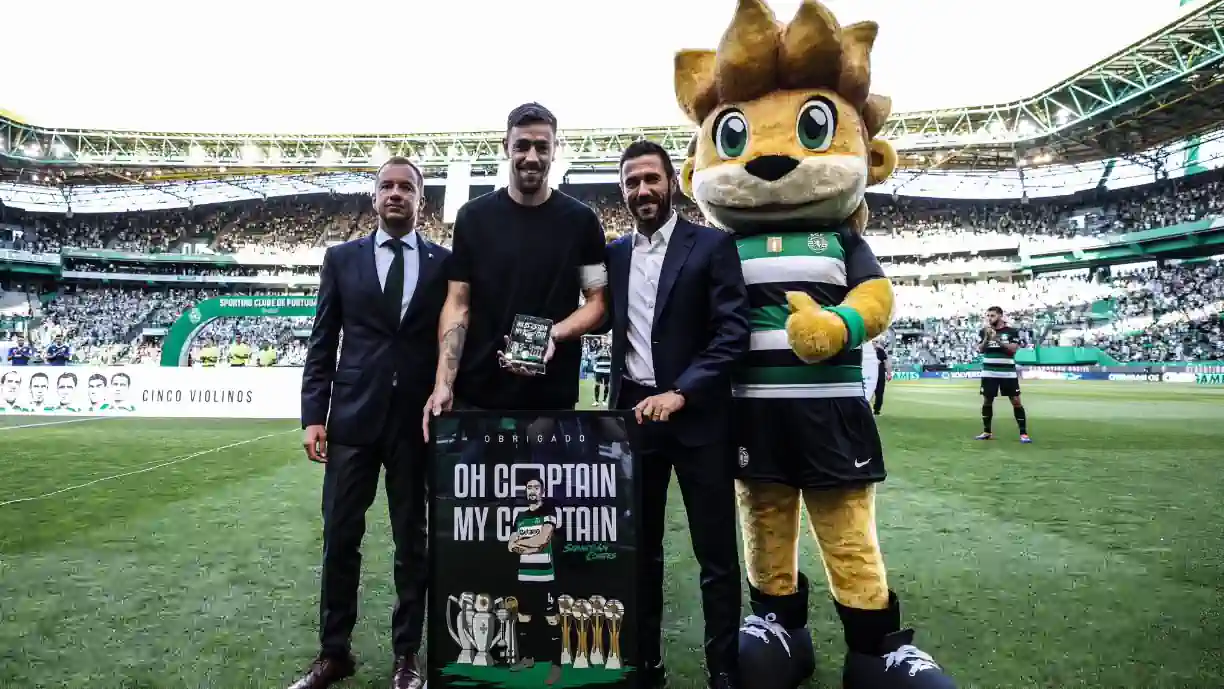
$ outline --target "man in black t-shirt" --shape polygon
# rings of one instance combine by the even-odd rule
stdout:
[[[582,336],[595,328],[605,319],[607,278],[604,233],[596,213],[585,204],[548,186],[548,175],[556,141],[556,119],[545,107],[531,102],[512,111],[507,122],[506,152],[510,160],[509,187],[472,199],[459,210],[454,227],[453,254],[448,265],[449,290],[440,321],[440,352],[434,392],[423,411],[426,438],[429,418],[457,404],[467,407],[514,410],[570,410],[577,404]],[[551,319],[553,323],[545,354],[546,372],[541,375],[503,364],[501,354],[517,314]]]

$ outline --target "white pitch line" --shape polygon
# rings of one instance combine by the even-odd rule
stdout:
[[[103,482],[148,472],[160,468],[180,463],[209,454],[255,442],[272,437],[297,432],[297,428],[285,431],[277,432],[181,456],[150,466],[110,476],[100,478],[39,495],[0,502],[0,507],[45,499],[78,489],[85,488]]]
[[[65,420],[27,424],[11,426],[0,426],[0,432],[64,424],[81,422],[96,421],[123,417],[87,417],[85,418],[77,418]]]

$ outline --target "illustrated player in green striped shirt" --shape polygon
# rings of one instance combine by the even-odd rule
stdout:
[[[983,430],[976,440],[988,440],[993,438],[992,428],[993,404],[996,397],[1001,394],[1010,399],[1020,434],[1020,442],[1025,444],[1033,442],[1027,432],[1027,416],[1022,403],[1018,376],[1014,357],[1020,346],[1020,334],[1018,330],[1006,323],[1001,307],[993,306],[987,310],[987,326],[979,332],[980,339],[977,350],[983,354],[982,363],[983,367],[980,390],[983,400],[982,412]]]
[[[538,662],[548,662],[552,665],[545,683],[552,686],[561,676],[561,649],[555,588],[554,538],[558,524],[558,513],[551,500],[545,498],[542,480],[534,477],[526,482],[525,489],[528,506],[515,517],[515,529],[507,548],[520,556],[517,577],[519,584],[519,661],[511,670],[531,668]]]

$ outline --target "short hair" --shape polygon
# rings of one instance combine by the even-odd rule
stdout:
[[[96,380],[101,382],[104,386],[108,383],[105,375],[98,373],[93,373],[88,379],[88,383],[91,384]]]
[[[121,372],[115,374],[111,377],[110,381],[112,385],[120,378],[124,379],[125,383],[130,386],[131,382],[130,376],[125,373]]]
[[[375,179],[375,187],[377,188],[378,179],[385,167],[393,165],[409,166],[413,171],[417,179],[418,185],[424,187],[424,180],[422,171],[413,161],[406,157],[397,155],[389,158],[380,166],[376,172]]]
[[[669,180],[675,179],[675,168],[669,154],[663,146],[655,142],[645,139],[638,139],[630,144],[621,154],[618,166],[618,173],[622,171],[626,161],[650,155],[656,155],[661,159],[665,174]]]
[[[29,380],[31,387],[36,379],[41,378],[49,383],[49,376],[43,372],[39,372],[32,375]]]
[[[1002,308],[998,306],[992,306],[987,309],[987,313],[997,313],[1001,315],[1003,314]]]
[[[547,107],[535,102],[530,102],[518,106],[512,110],[507,117],[506,126],[507,136],[512,128],[537,124],[547,124],[555,134],[558,128],[557,118]]]
[[[16,371],[11,370],[4,373],[3,376],[0,376],[0,383],[4,383],[9,381],[10,377],[15,380],[16,384],[21,384],[21,378],[20,374]]]
[[[57,377],[57,386],[66,378],[71,380],[74,386],[78,384],[77,376],[73,373],[68,373],[66,372]]]

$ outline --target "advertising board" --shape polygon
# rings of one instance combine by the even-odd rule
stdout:
[[[124,416],[162,418],[244,418],[295,419],[300,417],[301,367],[239,368],[222,367],[200,368],[145,366],[18,366],[0,368],[0,415],[73,416]]]

